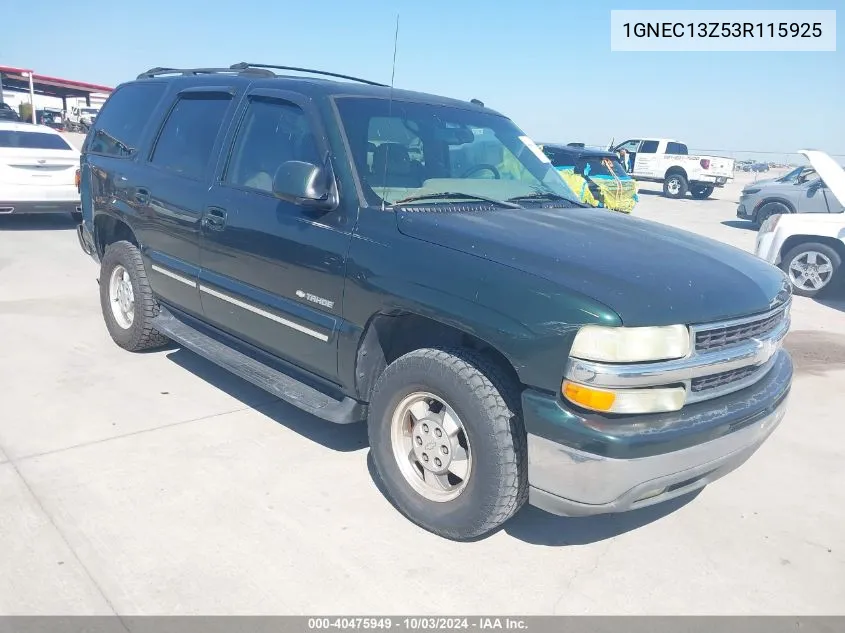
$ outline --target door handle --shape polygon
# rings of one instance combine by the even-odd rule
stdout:
[[[226,210],[218,207],[208,207],[205,212],[202,221],[204,227],[210,230],[222,230],[226,224]]]
[[[147,189],[143,188],[138,188],[134,194],[134,198],[137,203],[143,205],[147,205],[150,200],[150,193]]]

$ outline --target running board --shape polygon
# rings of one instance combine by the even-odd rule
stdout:
[[[341,424],[355,423],[365,420],[367,415],[367,406],[347,397],[338,400],[282,372],[246,355],[184,323],[162,307],[160,313],[153,321],[153,327],[162,334],[188,349],[249,382],[306,412],[330,422]]]

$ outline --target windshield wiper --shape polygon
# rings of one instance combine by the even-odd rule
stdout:
[[[507,199],[508,202],[540,201],[565,202],[569,205],[575,207],[589,207],[590,205],[573,200],[564,196],[559,195],[552,192],[539,192],[535,193],[512,197]]]
[[[520,206],[510,201],[506,201],[492,198],[457,192],[440,192],[442,193],[424,194],[412,196],[394,202],[391,206],[396,206],[413,202],[438,199],[453,200],[457,200],[461,199],[481,201],[509,208],[520,208]]]

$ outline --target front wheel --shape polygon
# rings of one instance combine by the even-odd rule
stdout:
[[[526,435],[519,413],[519,398],[512,383],[498,371],[498,367],[482,356],[465,350],[420,349],[404,355],[387,367],[376,383],[371,401],[368,431],[374,466],[389,498],[407,518],[427,530],[452,540],[465,540],[488,534],[513,516],[526,501],[528,488]]]
[[[706,185],[691,185],[690,190],[691,194],[694,199],[701,200],[706,199],[712,194],[714,190],[714,186]]]
[[[826,244],[807,242],[794,247],[782,258],[780,266],[789,278],[792,285],[794,294],[807,297],[814,297],[826,290],[831,286],[841,265],[841,258],[835,250]]]
[[[169,340],[154,329],[152,323],[160,308],[150,287],[140,252],[136,246],[124,240],[110,244],[106,249],[101,262],[100,282],[100,298],[102,311],[107,328],[113,340],[121,347],[130,351],[139,351],[163,346]]]
[[[780,202],[768,202],[761,207],[756,213],[754,223],[757,228],[761,227],[770,217],[790,213],[789,207]]]
[[[663,190],[664,196],[674,199],[684,198],[688,190],[688,181],[681,173],[673,173],[665,177],[663,185]]]

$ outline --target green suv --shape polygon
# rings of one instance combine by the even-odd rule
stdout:
[[[732,247],[644,220],[588,207],[576,200],[542,150],[510,120],[480,103],[448,99],[304,69],[241,63],[228,68],[153,69],[114,90],[87,136],[80,163],[83,221],[78,230],[81,247],[100,264],[100,296],[106,327],[117,344],[132,352],[152,348],[170,339],[323,420],[335,423],[367,422],[374,468],[393,504],[416,524],[450,539],[470,539],[492,532],[528,502],[562,515],[585,515],[641,508],[698,489],[738,466],[765,440],[782,418],[792,376],[791,360],[780,344],[789,327],[790,289],[779,269]]]

